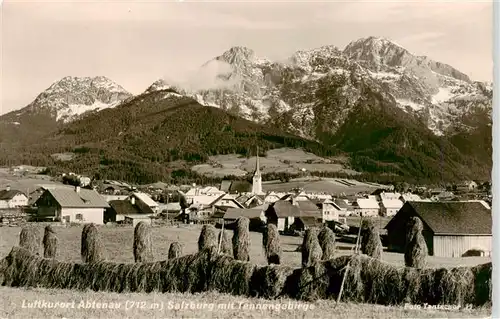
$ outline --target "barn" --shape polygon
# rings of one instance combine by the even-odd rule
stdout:
[[[476,255],[491,256],[492,246],[492,220],[491,211],[479,202],[451,201],[447,202],[417,202],[411,201],[406,203],[390,221],[385,228],[388,234],[388,246],[389,250],[403,253],[404,251],[407,230],[406,226],[410,218],[415,216],[421,219],[424,226],[423,235],[427,244],[430,255],[441,257],[458,257]]]

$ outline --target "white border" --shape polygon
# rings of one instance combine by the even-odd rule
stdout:
[[[494,87],[493,96],[492,118],[493,122],[492,131],[493,155],[492,184],[493,203],[492,204],[492,214],[493,222],[492,227],[493,235],[492,260],[493,264],[492,283],[493,287],[492,296],[492,318],[500,318],[500,293],[499,289],[500,281],[498,268],[500,265],[500,248],[500,232],[500,224],[499,205],[498,200],[500,196],[500,115],[500,66],[499,62],[500,48],[500,2],[493,0],[493,54],[494,66],[493,89]]]

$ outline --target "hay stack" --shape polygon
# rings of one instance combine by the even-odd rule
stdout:
[[[40,252],[40,242],[41,244],[40,238],[39,229],[34,226],[26,226],[24,227],[23,227],[20,233],[19,242],[19,246],[26,249],[31,252],[35,254],[39,254]]]
[[[180,243],[178,242],[172,242],[169,248],[168,255],[168,259],[172,259],[177,258],[182,256],[182,247]]]
[[[361,240],[361,252],[371,257],[376,259],[380,259],[383,251],[383,248],[380,237],[378,227],[375,226],[371,220],[365,219],[363,222],[361,232],[362,239]]]
[[[412,217],[408,223],[407,239],[404,257],[406,266],[409,267],[421,268],[425,268],[426,264],[426,258],[428,254],[428,248],[426,242],[422,233],[423,229],[423,224],[421,220],[417,217]]]
[[[266,226],[263,233],[263,245],[268,264],[280,264],[282,252],[280,244],[280,238],[277,226],[271,223]]]
[[[331,259],[335,257],[335,233],[328,226],[324,226],[321,230],[318,235],[318,240],[323,254],[321,259],[323,260],[327,260]]]
[[[225,255],[232,256],[233,256],[233,249],[231,239],[231,235],[229,231],[227,230],[221,230],[219,234],[219,239],[218,239],[221,244],[220,249],[220,253]]]
[[[215,227],[212,225],[204,225],[202,228],[198,241],[198,250],[201,251],[205,249],[213,248],[217,248],[217,236]]]
[[[305,233],[302,246],[302,267],[308,267],[321,260],[323,253],[320,246],[317,235],[318,233],[316,228],[308,228]]]
[[[237,221],[232,240],[234,257],[235,259],[243,261],[249,261],[250,257],[249,252],[250,248],[249,219],[245,217],[240,217]]]
[[[135,226],[134,232],[134,236],[133,251],[135,262],[149,262],[153,261],[154,257],[153,258],[152,237],[151,228],[146,222],[142,221]]]
[[[105,260],[104,253],[104,247],[102,243],[101,237],[95,224],[91,223],[92,224],[87,224],[83,227],[81,241],[81,255],[83,263],[93,263]]]
[[[250,295],[254,297],[270,299],[274,299],[282,296],[286,294],[286,290],[285,289],[288,277],[292,274],[294,270],[292,267],[281,265],[267,265],[269,266],[258,267],[254,270],[250,284]]]
[[[208,290],[213,290],[222,293],[226,293],[234,295],[246,296],[250,295],[250,285],[252,276],[256,267],[254,264],[247,262],[236,260],[231,256],[219,254],[211,263],[210,268],[210,274],[208,284]]]
[[[43,240],[44,252],[44,258],[54,258],[55,260],[57,253],[57,247],[58,239],[55,231],[51,225],[49,225],[45,227],[45,228]]]

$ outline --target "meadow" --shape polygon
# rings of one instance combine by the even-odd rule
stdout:
[[[87,291],[75,291],[37,288],[33,289],[0,287],[1,301],[0,318],[43,318],[47,317],[86,318],[134,318],[141,317],[164,318],[261,318],[270,317],[283,318],[287,317],[300,318],[352,317],[375,318],[404,317],[402,318],[487,317],[491,311],[489,307],[444,311],[429,309],[410,309],[403,307],[391,307],[368,304],[346,303],[323,300],[316,301],[311,303],[288,299],[268,300],[229,295],[211,292],[193,294],[179,293],[122,293],[124,294]],[[183,225],[179,227],[154,227],[152,231],[155,260],[166,260],[169,245],[175,241],[182,242],[184,255],[197,252],[197,242],[201,227],[193,225]],[[100,226],[99,230],[102,236],[108,261],[131,263],[134,261],[132,248],[134,231],[132,227]],[[81,262],[80,252],[81,226],[55,227],[59,241],[57,259],[61,261]],[[303,239],[299,237],[281,236],[281,244],[283,251],[283,264],[300,267],[301,255],[297,248]],[[490,258],[482,257],[454,258],[440,258],[429,256],[429,267],[451,267],[461,265],[470,266],[490,262]],[[20,227],[0,227],[0,258],[4,258],[19,241]],[[262,247],[262,237],[260,233],[251,232],[250,260],[256,264],[265,265],[266,261]],[[22,307],[36,301],[75,303],[75,308],[30,308]],[[121,306],[117,309],[99,309],[95,306],[78,308],[80,301],[88,302],[115,303]],[[382,260],[398,265],[404,265],[402,254],[383,252]],[[337,255],[352,255],[352,244],[337,242]],[[277,304],[291,304],[295,308],[291,310],[272,308]],[[222,310],[220,305],[230,305]],[[190,309],[195,306],[203,309]],[[210,310],[211,304],[215,308]]]

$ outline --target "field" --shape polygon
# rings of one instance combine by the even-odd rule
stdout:
[[[264,174],[284,172],[294,174],[300,173],[304,169],[307,171],[316,171],[339,172],[350,174],[358,174],[358,172],[350,169],[344,168],[345,159],[341,158],[331,159],[323,158],[299,149],[280,148],[267,151],[266,157],[259,158],[261,172]],[[209,163],[193,166],[192,170],[200,174],[223,177],[228,175],[243,176],[254,172],[256,164],[256,156],[248,158],[235,154],[210,156]]]
[[[181,317],[254,318],[271,317],[284,318],[292,316],[302,318],[318,318],[333,317],[356,316],[377,318],[394,317],[417,317],[421,318],[442,317],[486,317],[491,310],[487,308],[442,311],[423,309],[418,310],[401,307],[387,307],[376,305],[343,303],[337,304],[331,301],[318,301],[311,304],[288,299],[282,299],[273,301],[232,296],[216,293],[186,294],[137,294],[131,293],[123,294],[86,291],[68,291],[44,289],[21,289],[1,287],[4,308],[0,308],[0,318],[56,317],[79,318],[93,318],[100,317],[113,318],[136,317]],[[156,260],[165,260],[170,242],[177,241],[183,243],[183,254],[193,253],[197,251],[197,240],[201,227],[188,225],[179,227],[153,227],[154,252]],[[106,249],[107,259],[119,262],[133,262],[132,244],[133,240],[133,227],[102,226],[100,229]],[[61,227],[55,227],[59,238],[58,253],[58,260],[80,262],[80,239],[82,227],[78,226]],[[300,253],[295,250],[301,242],[301,237],[281,236],[284,264],[300,267]],[[443,258],[429,257],[430,267],[442,267],[462,265],[473,265],[489,262],[489,258],[480,257],[458,258]],[[20,227],[1,227],[0,232],[0,257],[7,255],[12,247],[18,243]],[[251,232],[251,262],[264,265],[265,260],[261,244],[262,234]],[[70,310],[61,308],[41,309],[23,308],[23,301],[25,306],[37,300],[52,302],[60,302],[75,303],[75,308]],[[81,301],[88,302],[115,303],[121,306],[117,309],[97,309],[95,305],[90,308],[77,308]],[[399,265],[403,265],[403,255],[385,252],[382,260]],[[337,243],[338,255],[352,254],[352,245],[345,243]],[[295,310],[277,310],[270,307],[276,304],[294,305]],[[191,305],[198,307],[215,307],[215,309],[190,309]],[[224,304],[232,305],[227,309],[216,309]],[[132,307],[145,306],[147,309],[125,309]],[[268,307],[267,309],[249,309],[253,306]],[[175,310],[175,306],[184,308]]]

